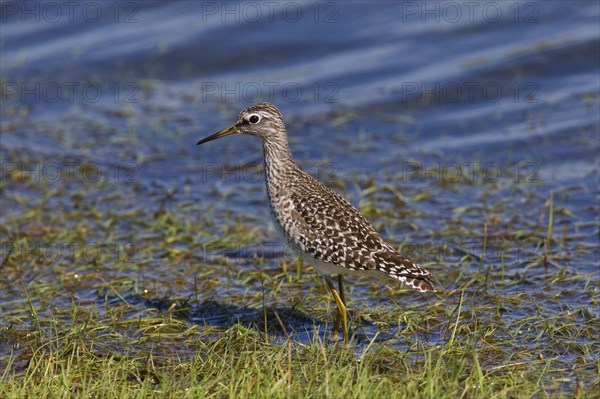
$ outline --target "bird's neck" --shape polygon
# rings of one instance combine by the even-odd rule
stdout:
[[[271,184],[278,184],[278,182],[285,181],[285,176],[292,170],[297,168],[292,158],[287,140],[283,139],[278,140],[268,141],[263,142],[264,163],[267,182],[267,187]]]

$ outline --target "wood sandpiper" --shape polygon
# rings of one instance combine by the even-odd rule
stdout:
[[[275,106],[269,103],[258,103],[245,108],[231,126],[199,141],[198,145],[232,134],[244,134],[257,137],[262,140],[267,193],[274,224],[287,246],[296,254],[323,274],[337,306],[337,314],[332,335],[337,336],[341,320],[344,343],[348,344],[347,316],[342,275],[354,274],[393,278],[419,291],[435,291],[432,274],[400,254],[380,236],[361,213],[339,194],[321,184],[310,175],[300,170],[293,160],[289,148],[286,130],[282,114]],[[339,292],[333,286],[330,275],[337,275]]]

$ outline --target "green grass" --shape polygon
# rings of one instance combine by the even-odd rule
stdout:
[[[62,330],[58,327],[33,331],[17,339],[25,348],[20,349],[22,355],[12,357],[0,391],[1,397],[114,397],[125,398],[148,397],[180,398],[193,397],[359,397],[422,398],[469,397],[493,398],[554,396],[560,391],[562,370],[552,360],[524,361],[510,361],[490,366],[481,339],[463,339],[428,348],[415,344],[403,351],[394,349],[384,343],[372,343],[358,356],[352,348],[343,348],[316,340],[307,345],[289,341],[279,344],[268,343],[257,330],[236,325],[221,331],[208,331],[168,317],[154,317],[115,324],[107,325],[93,320]],[[591,387],[580,382],[571,398],[595,397]],[[179,354],[181,348],[186,348],[185,354]]]
[[[372,281],[354,281],[349,291],[353,330],[356,334],[352,347],[346,348],[328,340],[330,326],[323,321],[332,320],[334,306],[312,272],[303,273],[301,281],[275,270],[251,271],[243,283],[248,284],[263,280],[264,290],[245,295],[232,293],[230,297],[216,301],[247,304],[255,312],[226,324],[191,321],[196,309],[204,307],[205,297],[200,291],[190,296],[156,298],[156,294],[133,294],[134,289],[126,279],[109,282],[102,301],[86,305],[74,303],[69,307],[53,307],[62,297],[50,284],[33,281],[20,288],[22,295],[4,306],[3,315],[12,322],[1,329],[2,345],[0,397],[132,397],[349,397],[432,398],[597,397],[599,365],[597,359],[598,318],[584,308],[565,310],[552,317],[529,296],[521,294],[502,297],[494,290],[486,289],[484,275],[473,280],[463,279],[464,290],[447,292],[437,296],[420,296],[421,304],[401,304],[414,293],[394,285],[376,289],[368,295],[375,300],[391,296],[391,303],[379,306],[367,306],[357,299],[357,289]],[[302,312],[316,317],[311,325],[281,306],[301,292],[309,298],[298,306]],[[308,328],[309,341],[297,340],[301,328]],[[212,284],[210,278],[194,284]]]
[[[136,398],[274,397],[497,398],[534,397],[598,398],[600,390],[600,322],[597,311],[600,297],[597,275],[582,273],[572,264],[592,261],[598,250],[585,239],[598,225],[585,222],[586,214],[569,212],[562,194],[555,191],[549,201],[515,187],[444,183],[400,191],[394,181],[383,184],[344,181],[339,187],[361,187],[360,207],[386,237],[438,275],[442,288],[438,294],[417,294],[393,282],[351,278],[346,280],[354,343],[347,349],[329,340],[335,307],[319,276],[311,268],[277,254],[227,258],[222,252],[264,248],[273,239],[263,219],[214,206],[215,201],[199,203],[168,189],[142,201],[134,188],[100,181],[93,184],[78,182],[50,187],[16,176],[2,182],[2,189],[13,194],[4,205],[9,210],[0,228],[3,252],[0,269],[0,398],[61,397]],[[447,210],[444,217],[423,210],[441,207],[422,205],[460,190],[476,190],[481,198]],[[528,211],[510,206],[518,200],[506,200],[503,189],[526,202]],[[49,249],[67,243],[57,256]],[[394,237],[393,231],[403,231],[403,237]]]

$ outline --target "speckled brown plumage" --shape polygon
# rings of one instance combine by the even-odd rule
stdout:
[[[324,274],[338,274],[355,273],[391,277],[421,291],[435,291],[432,274],[394,250],[374,229],[360,212],[339,194],[321,184],[308,174],[300,170],[292,159],[289,149],[286,131],[282,115],[274,105],[267,103],[258,103],[244,109],[231,127],[199,142],[199,144],[232,133],[249,134],[260,138],[263,144],[267,191],[275,226],[291,249]]]

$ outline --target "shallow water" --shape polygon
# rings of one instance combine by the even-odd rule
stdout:
[[[75,212],[79,205],[122,216],[124,221],[88,233],[81,244],[123,252],[130,245],[141,253],[162,238],[149,221],[154,212],[171,211],[202,227],[207,234],[173,242],[173,248],[192,253],[198,263],[229,264],[226,274],[210,277],[227,286],[203,292],[200,303],[236,295],[260,295],[260,280],[241,283],[244,273],[257,270],[254,254],[265,257],[265,268],[275,274],[284,251],[270,226],[262,176],[260,143],[248,137],[231,137],[196,148],[196,141],[228,125],[243,107],[255,101],[274,101],[286,117],[292,150],[301,167],[338,189],[364,211],[376,207],[368,216],[384,236],[422,261],[432,263],[448,292],[459,287],[451,278],[456,269],[467,274],[508,261],[507,274],[523,275],[535,284],[505,286],[504,294],[562,295],[559,303],[539,303],[545,313],[554,315],[558,306],[594,309],[593,294],[578,295],[590,281],[597,295],[599,260],[599,78],[600,4],[586,1],[449,3],[385,2],[374,8],[357,2],[228,3],[183,1],[179,2],[84,2],[72,10],[33,3],[2,2],[2,200],[2,260],[8,256],[19,230],[17,220],[50,191],[57,190],[43,207],[54,216]],[[35,273],[25,273],[24,281],[49,280],[66,273],[95,275],[98,280],[129,279],[139,285],[131,291],[172,292],[168,282],[179,277],[176,294],[185,298],[198,271],[189,265],[175,271],[163,259],[132,255],[131,266],[114,271],[110,264],[72,268],[64,248],[50,253],[50,242],[39,240],[43,261],[58,260],[52,272],[29,259]],[[190,318],[194,323],[260,319],[260,308],[232,309],[199,305]],[[526,267],[543,252],[538,241],[520,241],[517,234],[546,236],[551,192],[554,211],[555,261],[548,267]],[[22,300],[22,291],[9,279],[0,285],[1,308]],[[255,236],[208,248],[203,245],[217,237],[226,238],[238,223]],[[116,297],[92,285],[73,293],[78,300],[104,303],[106,297]],[[385,297],[373,295],[366,284],[357,284],[350,295],[364,298],[372,307],[389,304]],[[315,320],[293,317],[299,339],[308,340]],[[545,283],[557,268],[583,279]],[[67,217],[59,227],[79,230],[82,223]],[[69,307],[72,297],[57,295],[53,306]],[[133,294],[131,304],[156,306]],[[25,174],[30,184],[21,184],[13,172]],[[464,234],[450,234],[449,226],[460,226]],[[473,255],[473,262],[460,262],[465,253]],[[412,306],[426,296],[405,299]],[[375,331],[365,324],[368,338]]]

